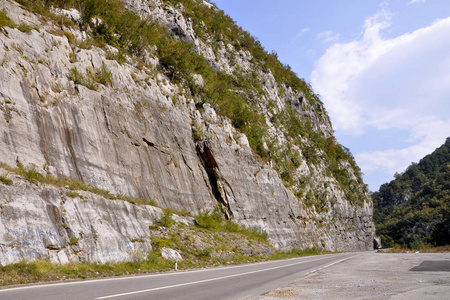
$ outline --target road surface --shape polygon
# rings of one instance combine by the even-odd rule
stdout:
[[[311,300],[322,299],[345,300],[450,300],[450,253],[383,253],[367,252],[343,263],[334,265],[299,278],[267,293],[262,296],[252,297],[251,300],[281,300],[292,299]]]
[[[132,299],[168,299],[173,300],[182,299],[209,300],[230,299],[234,300],[249,298],[266,293],[271,290],[314,272],[359,256],[361,253],[338,254],[306,257],[244,265],[191,271],[181,271],[168,273],[139,276],[90,280],[61,283],[46,284],[13,288],[0,290],[0,300],[51,299],[68,300],[75,299],[115,299],[119,300]]]

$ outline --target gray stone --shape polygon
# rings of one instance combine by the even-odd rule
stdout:
[[[253,154],[246,136],[238,132],[227,119],[219,116],[211,106],[205,105],[203,111],[195,110],[195,100],[185,95],[180,87],[171,83],[157,68],[158,60],[149,52],[144,55],[150,64],[139,70],[131,58],[122,64],[108,59],[105,51],[96,47],[88,49],[73,49],[66,37],[52,35],[52,24],[42,24],[34,14],[24,11],[14,1],[0,0],[0,9],[4,9],[12,20],[36,25],[41,29],[28,34],[12,28],[3,28],[7,34],[0,34],[0,49],[10,49],[0,52],[0,162],[14,167],[18,161],[44,174],[76,180],[118,194],[151,200],[164,207],[196,214],[201,210],[213,210],[219,203],[236,223],[266,231],[271,244],[281,249],[316,247],[342,251],[368,250],[373,247],[372,203],[367,195],[361,207],[351,205],[336,180],[328,176],[325,161],[315,165],[309,164],[298,149],[294,149],[302,159],[296,176],[311,176],[311,182],[304,187],[304,192],[320,190],[326,195],[328,210],[320,213],[312,207],[308,207],[285,185],[269,162],[265,163]],[[148,227],[162,215],[161,209],[151,206],[138,206],[121,200],[111,201],[97,195],[80,192],[83,197],[67,198],[68,189],[30,183],[15,177],[13,186],[0,185],[0,263],[4,265],[26,259],[46,258],[63,263],[70,261],[95,261],[99,262],[131,260],[152,249]],[[166,6],[157,0],[145,1],[127,0],[127,5],[145,17],[151,16],[165,24],[177,36],[191,43],[216,69],[233,73],[232,55],[239,56],[240,65],[251,68],[251,54],[246,52],[233,53],[233,46],[222,43],[216,57],[211,45],[197,37],[190,22],[175,8]],[[265,113],[271,136],[277,138],[279,147],[288,147],[282,128],[275,127],[270,121],[269,103],[275,103],[275,114],[291,104],[300,117],[310,120],[316,130],[328,137],[334,136],[330,123],[320,104],[311,104],[301,93],[277,84],[272,74],[257,71],[265,93],[260,98],[261,111]],[[85,77],[89,71],[98,71],[103,65],[112,73],[110,86],[97,83],[95,91],[68,79],[74,67]],[[192,132],[193,121],[203,130],[202,141],[194,140]],[[192,218],[173,218],[192,225]],[[349,164],[341,165],[352,174]],[[311,143],[306,137],[301,137],[305,144]],[[84,36],[79,30],[74,36]]]
[[[177,251],[173,249],[164,247],[161,250],[161,254],[164,259],[177,261],[181,261],[183,260],[181,254]]]

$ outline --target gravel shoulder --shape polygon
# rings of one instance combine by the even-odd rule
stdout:
[[[285,286],[275,289],[260,297],[252,298],[254,300],[301,299],[376,299],[405,300],[448,300],[450,293],[450,253],[410,253],[404,254],[367,252],[347,261],[313,272]]]

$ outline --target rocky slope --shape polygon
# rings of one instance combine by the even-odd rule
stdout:
[[[369,250],[373,242],[372,204],[351,160],[341,158],[335,161],[332,172],[327,157],[329,149],[339,147],[333,140],[333,130],[321,102],[308,90],[299,90],[278,82],[272,72],[257,65],[251,53],[244,48],[237,49],[230,40],[216,41],[206,34],[201,38],[196,34],[192,19],[185,15],[188,8],[171,2],[126,0],[126,7],[144,18],[150,17],[166,27],[175,39],[187,41],[215,70],[234,76],[242,73],[255,75],[258,92],[238,90],[263,118],[263,127],[267,128],[260,151],[272,154],[262,159],[238,125],[218,112],[213,102],[204,103],[184,84],[178,81],[162,67],[163,61],[153,45],[137,57],[121,53],[118,48],[103,44],[96,46],[89,43],[95,24],[88,26],[57,24],[58,16],[67,15],[79,24],[82,20],[76,10],[53,10],[53,18],[44,17],[9,0],[0,0],[0,6],[14,25],[4,26],[0,29],[0,162],[12,167],[19,163],[44,175],[76,180],[108,191],[112,194],[145,199],[164,207],[196,214],[201,210],[211,210],[218,205],[222,206],[227,217],[242,225],[259,227],[268,233],[270,243],[281,249],[315,247],[344,251]],[[83,260],[104,262],[130,259],[134,245],[130,240],[138,238],[146,240],[139,248],[145,252],[151,249],[149,225],[161,215],[161,209],[146,205],[135,205],[119,200],[110,201],[93,194],[73,198],[67,197],[65,188],[28,183],[5,169],[0,169],[0,174],[13,180],[13,185],[0,184],[0,263],[4,265],[25,258],[52,258],[61,262]],[[310,125],[310,132],[292,137],[286,134],[297,119]],[[206,77],[191,73],[197,87],[205,86]],[[293,115],[294,122],[273,121],[288,111]],[[200,1],[197,5],[218,13],[213,5]],[[316,137],[329,143],[316,149]],[[95,22],[102,24],[102,18],[96,18]],[[77,243],[70,243],[76,237]]]

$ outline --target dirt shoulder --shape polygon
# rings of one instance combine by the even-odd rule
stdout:
[[[368,252],[349,260],[309,274],[285,286],[274,290],[260,297],[252,298],[254,300],[299,299],[378,299],[405,300],[439,300],[449,299],[450,291],[450,253],[415,253],[405,254]]]

